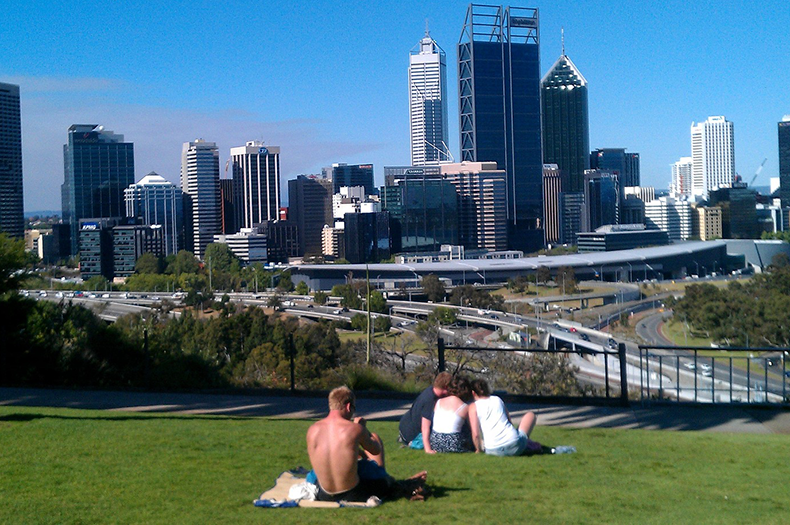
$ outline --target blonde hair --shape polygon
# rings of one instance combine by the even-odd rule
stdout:
[[[331,391],[328,397],[329,407],[330,410],[343,410],[348,403],[355,405],[355,396],[351,389],[345,386],[335,388]]]

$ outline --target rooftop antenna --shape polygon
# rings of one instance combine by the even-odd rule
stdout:
[[[429,22],[427,17],[425,20],[425,36],[428,37],[430,36],[429,31]]]
[[[561,34],[562,50],[562,54],[564,57],[565,53],[565,49],[564,30],[564,26],[562,26],[561,29]]]

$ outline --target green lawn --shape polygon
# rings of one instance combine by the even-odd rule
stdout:
[[[499,458],[482,455],[434,456],[395,447],[396,422],[370,422],[388,444],[387,459],[390,473],[401,478],[426,468],[437,496],[424,503],[389,502],[377,509],[258,509],[250,503],[286,468],[308,464],[303,437],[310,421],[140,414],[59,409],[0,407],[0,523],[347,523],[787,523],[790,512],[787,483],[790,475],[786,454],[790,440],[789,436],[601,429],[581,430],[538,427],[533,436],[547,444],[575,444],[578,454],[524,458]]]

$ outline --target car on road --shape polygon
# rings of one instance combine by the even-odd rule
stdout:
[[[588,335],[584,333],[578,333],[578,335],[580,338],[581,339],[588,342],[590,341],[590,339]]]
[[[790,370],[786,371],[785,371],[784,375],[789,378],[790,378]]]
[[[712,368],[710,365],[704,363],[700,363],[702,364],[699,364],[699,368],[704,372],[710,372]]]
[[[307,307],[309,309],[314,309],[314,305],[312,304],[308,304]]]
[[[88,298],[93,299],[97,298],[97,295],[92,293],[88,295]]]
[[[341,309],[337,309],[332,312],[334,316],[335,315],[341,315],[343,313]]]
[[[683,366],[688,369],[691,370],[696,370],[696,364],[692,362],[685,362]]]
[[[570,327],[569,330],[570,333],[576,333],[577,331],[578,330],[574,327]]]
[[[607,342],[607,344],[608,348],[612,349],[616,349],[618,348],[618,344],[617,341],[612,338],[609,338]]]
[[[100,296],[103,298],[110,298],[110,294],[109,293],[105,293]]]

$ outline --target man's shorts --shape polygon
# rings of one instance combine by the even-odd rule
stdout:
[[[529,441],[528,436],[520,430],[518,432],[518,438],[510,443],[504,445],[499,447],[484,450],[486,454],[500,456],[517,456],[521,455],[526,451]]]
[[[381,499],[385,498],[392,492],[388,479],[361,479],[357,486],[349,490],[335,494],[330,494],[323,490],[319,483],[318,488],[318,493],[316,499],[319,501],[336,501],[365,502],[372,496],[376,496]]]

